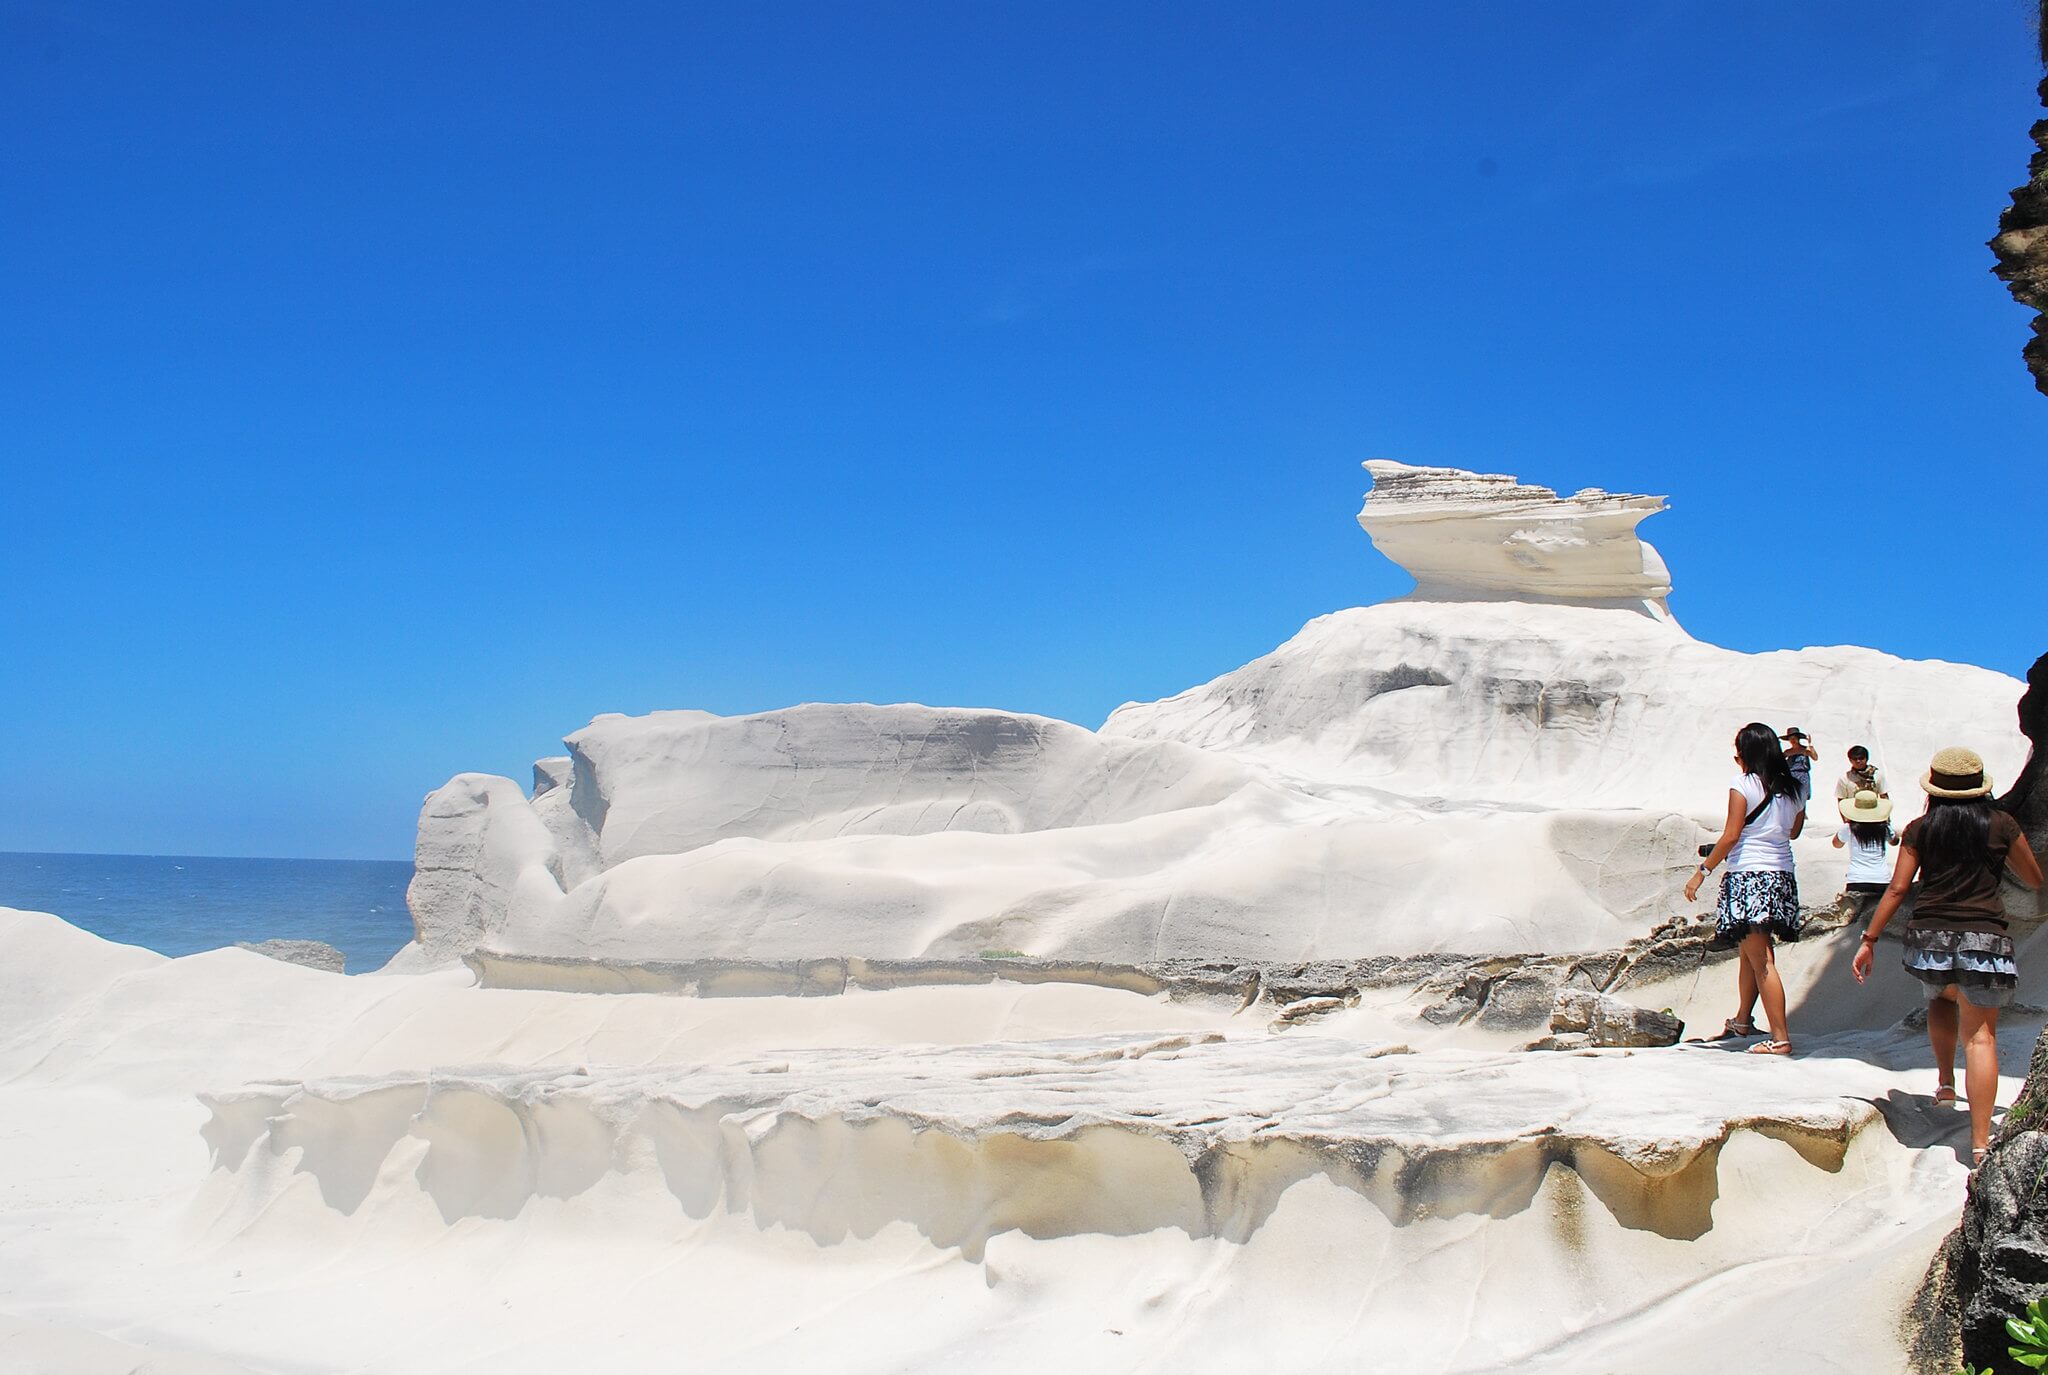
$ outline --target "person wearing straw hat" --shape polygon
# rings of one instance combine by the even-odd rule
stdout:
[[[1881,897],[1891,876],[1887,850],[1896,837],[1889,822],[1893,807],[1891,800],[1868,787],[1837,803],[1844,823],[1831,842],[1835,848],[1850,850],[1845,889],[1855,904],[1858,919],[1868,915],[1870,905]]]
[[[1938,751],[1920,785],[1929,798],[1927,813],[1904,828],[1894,872],[1854,958],[1851,969],[1860,984],[1873,967],[1875,944],[1918,878],[1915,908],[1904,933],[1905,970],[1925,985],[1929,998],[1928,1032],[1937,1070],[1936,1103],[1955,1102],[1954,1061],[1959,1036],[1964,1048],[1966,1094],[1970,1111],[1973,1163],[1981,1163],[1987,1147],[1998,1082],[1996,1031],[1999,1010],[2012,1000],[2018,982],[2014,949],[1999,888],[2006,869],[2028,888],[2040,888],[2043,870],[2014,819],[1991,802],[1992,782],[1978,753],[1961,746]]]

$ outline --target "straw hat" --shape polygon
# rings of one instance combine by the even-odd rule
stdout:
[[[1992,781],[1985,771],[1981,756],[1968,748],[1953,746],[1938,751],[1932,759],[1929,770],[1921,780],[1922,789],[1932,797],[1955,799],[1971,799],[1989,795],[1993,789]]]
[[[1880,822],[1888,819],[1892,813],[1893,805],[1890,799],[1866,788],[1856,792],[1853,797],[1840,801],[1840,811],[1844,820],[1850,822]]]

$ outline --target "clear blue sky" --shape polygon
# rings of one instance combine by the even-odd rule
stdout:
[[[1673,509],[1644,527],[1675,569],[1677,613],[1701,637],[1747,650],[1848,641],[2019,672],[2044,648],[2039,575],[2048,410],[2018,362],[2027,318],[1990,276],[1984,242],[2026,162],[2036,73],[2025,3],[1235,4],[67,4],[0,2],[0,712],[7,750],[0,849],[405,857],[422,794],[465,768],[516,775],[594,713],[688,706],[735,714],[807,700],[914,700],[1032,710],[1095,725],[1119,702],[1173,693],[1272,649],[1311,616],[1406,590],[1353,524],[1371,455],[1519,473],[1531,481],[1669,493]]]

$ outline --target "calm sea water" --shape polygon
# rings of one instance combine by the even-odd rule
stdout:
[[[404,896],[414,868],[409,861],[352,861],[17,853],[0,852],[0,906],[48,912],[109,939],[179,956],[235,943],[277,938],[321,940],[343,951],[351,974],[378,968],[413,935]]]

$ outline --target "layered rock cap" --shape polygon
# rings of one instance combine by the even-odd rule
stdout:
[[[1588,487],[1568,497],[1510,476],[1373,459],[1363,464],[1375,483],[1356,519],[1379,551],[1417,579],[1416,598],[1432,600],[1513,599],[1623,606],[1668,618],[1671,577],[1660,554],[1637,536],[1637,524],[1666,507],[1662,496],[1611,493]]]

